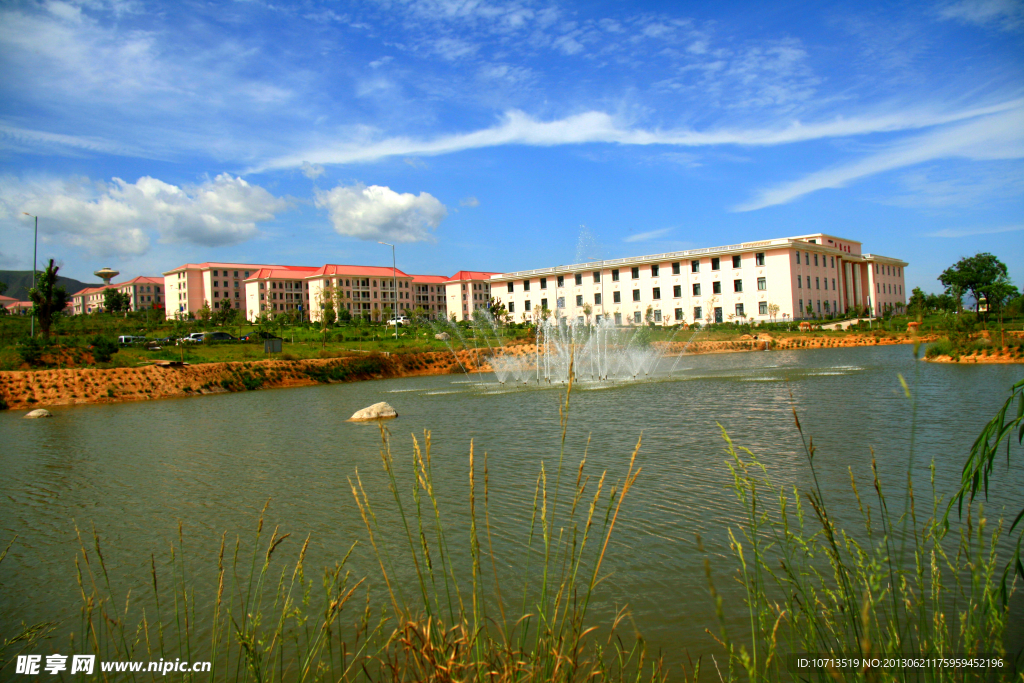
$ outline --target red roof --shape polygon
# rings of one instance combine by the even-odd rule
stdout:
[[[366,276],[387,278],[392,276],[404,278],[408,278],[413,277],[398,269],[393,269],[389,267],[329,264],[316,269],[316,272],[308,276],[313,278],[318,277],[343,275],[354,276]]]
[[[291,266],[274,266],[261,268],[252,274],[245,280],[266,279],[303,279],[311,275],[319,269],[313,267]]]
[[[437,275],[412,275],[414,282],[419,283],[424,283],[439,284],[448,282],[449,278],[445,276]]]
[[[138,276],[130,280],[119,283],[114,283],[114,286],[120,287],[132,284],[156,284],[163,285],[164,281],[163,277]]]
[[[469,271],[463,270],[458,272],[449,279],[452,281],[475,280],[485,280],[489,279],[493,276],[499,275],[502,273],[477,271]]]
[[[202,263],[188,263],[163,273],[165,275],[184,270],[191,270],[198,269],[203,270],[215,268],[240,269],[254,270],[262,268],[290,268],[290,266],[283,266],[272,264],[256,264],[234,263],[212,262],[204,262]]]
[[[106,289],[111,288],[116,288],[121,285],[115,284],[109,285],[100,285],[102,286],[89,287],[72,294],[72,297],[83,296],[89,294],[100,292]]]
[[[0,304],[5,304],[14,302],[18,301],[16,298],[4,296],[5,295],[0,295]]]

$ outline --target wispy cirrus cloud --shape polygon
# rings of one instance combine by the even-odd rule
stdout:
[[[430,156],[507,145],[553,146],[593,143],[609,143],[627,145],[662,145],[686,147],[701,147],[721,145],[756,146],[772,146],[813,140],[920,129],[971,119],[1002,112],[1014,112],[1017,117],[1024,106],[1024,100],[1011,100],[997,104],[950,111],[910,109],[884,114],[844,117],[810,123],[795,121],[777,128],[694,130],[652,130],[632,126],[605,112],[591,111],[549,121],[542,121],[522,111],[514,110],[505,113],[497,125],[475,131],[423,139],[408,137],[391,137],[375,140],[370,135],[358,140],[330,141],[319,140],[308,149],[271,159],[248,170],[252,172],[298,167],[305,161],[322,164],[346,164],[372,162],[388,157],[413,155]]]
[[[1015,159],[1024,158],[1024,107],[1019,105],[1014,108],[954,125],[940,127],[932,131],[892,145],[886,149],[849,164],[812,173],[798,180],[785,183],[759,192],[755,198],[734,208],[737,212],[750,211],[787,203],[805,195],[824,189],[840,188],[862,178],[939,159],[958,158],[973,160]]]
[[[953,19],[983,26],[992,25],[1007,31],[1017,30],[1024,27],[1024,3],[1019,0],[960,0],[944,5],[940,11],[940,17],[947,19]]]
[[[653,240],[663,236],[671,232],[673,228],[664,228],[630,235],[622,239],[622,241],[628,243],[643,242]]]
[[[1016,225],[993,227],[986,227],[957,229],[953,228],[940,230],[930,233],[925,233],[925,236],[931,237],[948,238],[956,238],[973,236],[991,234],[998,234],[1011,232],[1024,231],[1024,224]]]

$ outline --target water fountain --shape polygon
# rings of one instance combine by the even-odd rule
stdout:
[[[489,355],[489,363],[499,383],[516,385],[565,383],[569,380],[570,364],[575,382],[601,382],[638,381],[667,373],[660,363],[679,330],[674,331],[665,344],[653,345],[650,341],[650,328],[617,326],[608,318],[591,323],[563,318],[546,319],[537,327],[534,347],[530,353],[515,353],[515,346],[506,343],[501,327],[487,311],[477,311],[470,324],[477,347],[470,346],[458,325],[447,320],[433,322],[432,327],[437,331],[447,332],[450,340],[461,345],[463,349],[478,348]],[[682,354],[699,334],[699,330],[692,333],[682,347]],[[448,343],[449,349],[458,362],[457,350],[452,343]],[[672,373],[680,363],[678,357],[667,372]]]

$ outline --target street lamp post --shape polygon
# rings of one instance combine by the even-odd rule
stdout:
[[[34,290],[36,282],[37,252],[38,220],[38,216],[35,216],[26,212],[22,212],[27,216],[33,217],[35,225],[34,230],[33,264],[32,275],[32,286]],[[30,336],[34,338],[34,319],[35,317],[34,310],[30,316]]]
[[[385,242],[379,241],[380,244],[392,247],[393,257],[393,303],[392,301],[393,318],[395,321],[395,337],[396,343],[398,338],[397,305],[397,283],[396,272],[395,249],[394,245]]]

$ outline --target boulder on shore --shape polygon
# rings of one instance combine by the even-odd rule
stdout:
[[[386,402],[380,402],[355,412],[350,419],[352,421],[364,421],[393,418],[397,418],[397,412]]]
[[[443,332],[434,335],[436,340],[445,341],[450,341],[450,334]]]
[[[40,408],[31,411],[24,416],[26,418],[44,418],[53,417],[52,413],[45,409]]]

